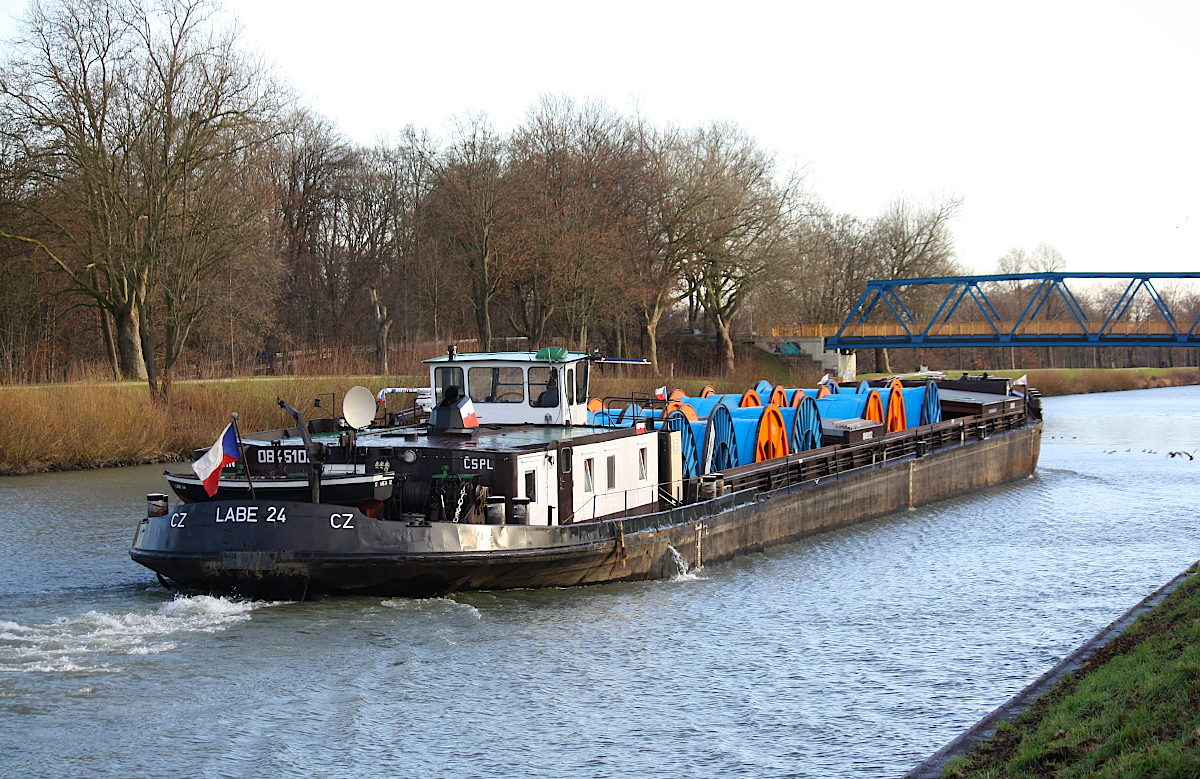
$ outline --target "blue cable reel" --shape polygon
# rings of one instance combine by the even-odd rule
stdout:
[[[617,417],[616,426],[623,427],[632,427],[636,422],[645,418],[645,413],[643,409],[635,403],[631,403],[624,408]]]
[[[821,447],[822,443],[821,424],[821,415],[815,399],[810,396],[806,395],[801,398],[799,405],[794,409],[795,413],[789,428],[789,445],[793,453],[813,450]]]
[[[718,405],[708,420],[705,438],[705,449],[703,457],[704,473],[727,470],[738,465],[738,456],[736,436],[732,417],[728,408]]]
[[[667,417],[664,423],[666,429],[680,432],[681,436],[682,462],[684,478],[693,478],[699,475],[699,458],[692,424],[680,410],[674,410]]]
[[[939,392],[935,381],[929,380],[926,385],[920,416],[920,424],[924,425],[937,423],[942,421],[942,415]]]
[[[814,400],[818,411],[819,418],[834,420],[862,418],[866,407],[869,395],[863,394],[837,394]]]

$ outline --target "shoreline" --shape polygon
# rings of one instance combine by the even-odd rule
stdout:
[[[262,430],[292,425],[274,402],[280,396],[297,408],[310,409],[313,397],[335,392],[340,396],[353,384],[364,384],[373,392],[386,386],[411,383],[410,377],[304,377],[251,377],[176,383],[169,408],[154,407],[144,383],[68,383],[53,385],[0,387],[0,412],[8,423],[0,428],[0,476],[188,461],[192,451],[209,445],[236,409],[243,430]],[[1029,383],[1044,396],[1053,396],[1200,384],[1200,368],[1144,368],[1140,369],[1052,369],[1028,371]],[[598,377],[593,381],[595,396],[628,394],[632,389],[648,393],[663,380]],[[694,393],[711,381],[719,391],[732,391],[746,384],[744,379],[713,380],[681,377],[670,382]],[[1023,374],[1019,371],[989,371],[989,375],[1014,378]],[[962,371],[946,371],[948,376],[957,376]]]
[[[988,748],[1000,728],[1012,726],[1035,707],[1063,689],[1064,679],[1079,681],[1098,671],[1115,655],[1127,653],[1138,643],[1137,639],[1113,653],[1103,651],[1127,633],[1141,616],[1155,613],[1165,600],[1200,571],[1200,562],[1196,562],[1148,595],[1082,645],[1071,652],[1037,679],[904,775],[902,779],[939,779],[944,776],[960,777],[983,776],[987,768],[950,766],[947,773],[947,763],[981,757],[981,747]],[[1025,728],[1034,727],[1036,723],[1021,722]],[[1082,669],[1083,675],[1075,676]]]

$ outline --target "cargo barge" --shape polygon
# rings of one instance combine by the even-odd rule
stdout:
[[[898,511],[1031,476],[1037,464],[1042,430],[1036,407],[1002,381],[942,383],[959,417],[871,434],[803,451],[759,444],[754,461],[713,470],[712,435],[701,444],[667,423],[666,407],[647,403],[620,426],[589,424],[587,396],[591,355],[554,350],[523,353],[459,354],[430,359],[429,421],[413,425],[366,408],[361,395],[345,399],[343,418],[304,423],[293,409],[297,427],[246,435],[209,496],[193,474],[167,474],[178,501],[171,507],[165,494],[148,495],[148,515],[137,524],[131,559],[153,570],[165,585],[218,594],[295,599],[349,594],[425,597],[465,590],[553,587],[662,578]],[[706,450],[685,453],[685,444]]]

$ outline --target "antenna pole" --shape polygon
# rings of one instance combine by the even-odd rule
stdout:
[[[243,444],[237,424],[238,414],[236,411],[230,414],[237,442],[240,457],[242,461],[250,493],[252,499],[256,500],[255,492],[250,473],[249,463],[246,457]]]

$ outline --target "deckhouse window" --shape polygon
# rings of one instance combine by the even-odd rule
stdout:
[[[473,401],[484,403],[521,403],[524,399],[524,378],[522,369],[514,366],[508,367],[472,367],[468,369],[469,394]]]
[[[616,461],[616,455],[609,455],[607,458],[607,489],[611,491],[616,489],[617,474]]]
[[[530,367],[528,371],[528,390],[529,404],[534,407],[549,408],[557,408],[560,404],[560,389],[558,369],[553,367]]]
[[[639,481],[645,481],[648,476],[648,461],[647,448],[643,447],[639,449],[638,459],[639,473]]]
[[[594,458],[586,458],[584,461],[584,491],[590,493],[595,492]]]
[[[575,387],[575,395],[577,402],[583,403],[587,401],[588,395],[589,363],[585,361],[576,364]]]
[[[525,497],[532,502],[537,502],[537,480],[535,471],[526,471],[524,474]]]
[[[465,388],[463,378],[463,370],[459,367],[441,366],[434,370],[435,403],[440,403],[445,397],[446,389],[451,386],[457,387],[459,396],[463,395]]]

